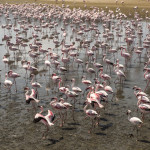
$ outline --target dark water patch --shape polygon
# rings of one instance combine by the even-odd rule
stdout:
[[[109,121],[105,118],[100,118],[101,121]]]
[[[114,103],[110,105],[114,106],[119,106],[119,104],[117,103]]]
[[[116,115],[112,113],[105,113],[105,115],[115,117]]]
[[[150,143],[150,141],[146,140],[137,140],[140,142],[146,143]]]
[[[75,130],[77,128],[65,127],[67,128],[62,128],[62,130]]]
[[[52,143],[45,145],[48,146],[49,146],[57,143],[64,139],[65,138],[61,137],[57,140],[58,139],[49,139],[47,140],[51,142]]]
[[[14,63],[16,61],[12,60],[9,60],[8,63],[8,65],[10,65]]]
[[[83,112],[83,110],[81,109],[75,109],[75,112]]]
[[[110,124],[102,125],[100,123],[101,130],[104,131],[111,127],[112,127],[113,123],[108,123]]]
[[[124,87],[124,88],[131,89],[131,87],[129,85],[128,87],[126,83]],[[130,81],[129,80],[129,82],[130,82]]]
[[[107,134],[100,132],[99,133],[95,133],[96,135],[105,136]]]
[[[68,123],[68,125],[80,125],[80,124],[75,122],[73,123]]]

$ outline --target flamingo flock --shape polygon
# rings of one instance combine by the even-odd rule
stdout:
[[[76,8],[72,10],[67,6],[62,7],[44,4],[27,4],[0,4],[0,18],[2,21],[1,29],[3,29],[3,34],[2,41],[5,46],[5,53],[2,57],[2,61],[4,65],[2,69],[2,75],[4,79],[3,84],[4,90],[8,91],[17,95],[20,91],[24,90],[24,97],[26,104],[32,104],[32,109],[34,113],[33,123],[41,122],[47,127],[42,137],[45,139],[48,134],[49,127],[56,126],[65,127],[69,120],[76,122],[76,116],[79,109],[83,110],[82,115],[89,119],[90,128],[89,134],[100,128],[101,122],[101,117],[110,109],[109,105],[113,104],[118,97],[118,88],[124,89],[127,85],[129,81],[132,68],[135,64],[140,64],[143,68],[142,76],[139,80],[143,83],[143,90],[136,85],[135,81],[132,82],[133,85],[129,88],[134,90],[133,95],[135,95],[137,100],[137,109],[142,113],[141,118],[130,116],[131,110],[127,110],[128,120],[139,129],[147,118],[145,115],[150,113],[149,87],[150,79],[150,57],[149,53],[150,47],[150,22],[146,23],[145,27],[142,26],[143,23],[137,11],[133,20],[127,21],[127,15],[122,13],[118,8],[116,14],[110,9],[107,13],[104,9],[94,8],[91,10]],[[47,99],[48,104],[44,102],[43,92],[49,87]],[[48,107],[48,114],[44,116],[42,111]],[[40,107],[41,112],[37,113]],[[21,87],[21,81],[24,84]],[[122,5],[125,5],[122,0]],[[118,1],[115,2],[117,6]],[[16,68],[12,66],[18,66]],[[132,107],[130,103],[130,109]]]

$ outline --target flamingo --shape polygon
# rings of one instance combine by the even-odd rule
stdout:
[[[96,68],[97,69],[101,68],[102,66],[103,68],[103,65],[99,63],[96,62],[96,57],[94,57],[93,60],[94,60],[93,64]],[[97,71],[96,75],[98,76],[98,73],[97,75],[98,71]]]
[[[138,103],[138,107],[140,110],[142,114],[142,118],[144,121],[144,114],[146,114],[150,113],[150,105],[149,104],[141,103],[143,104]]]
[[[50,61],[48,60],[49,52],[47,55],[46,53],[45,62],[44,62],[47,69],[48,66],[49,70],[49,74],[50,73],[50,69],[51,65]]]
[[[144,77],[147,81],[148,79],[147,84],[144,91],[146,90],[150,82],[150,76],[149,69],[146,69],[145,74],[144,72]]]
[[[13,78],[13,83],[15,84],[16,90],[17,92],[16,79],[17,78],[21,76],[19,74],[14,72],[11,70],[8,71],[8,76],[9,78]]]
[[[60,79],[61,81],[61,77],[60,77],[54,73],[52,75],[52,77],[51,77],[55,84],[59,83],[60,81],[61,83]],[[53,89],[54,89],[54,88],[53,87]]]
[[[7,65],[9,61],[7,57],[4,55],[2,60],[4,63],[5,65],[5,69],[6,67],[6,63]]]
[[[130,122],[132,124],[136,127],[137,131],[137,137],[138,135],[138,128],[140,128],[143,123],[144,122],[140,121],[142,120],[137,117],[131,117],[131,110],[129,110],[127,111],[128,119]]]
[[[117,65],[114,65],[114,72],[116,73],[117,77],[114,82],[116,85],[116,81],[119,80],[120,80],[120,83],[123,83],[123,78],[126,79],[126,77],[124,73],[123,74],[122,69],[121,71]]]
[[[42,87],[41,84],[36,81],[37,82],[33,82],[35,77],[35,75],[33,74],[31,74],[32,79],[31,82],[32,87],[36,88],[37,91],[37,88],[41,88]]]
[[[38,97],[39,97],[37,89],[42,87],[40,83],[36,82],[38,81],[33,82],[35,77],[35,75],[33,74],[31,74],[32,79],[30,83],[32,84],[30,85],[36,89],[36,93]]]
[[[50,104],[53,108],[54,109],[57,110],[59,112],[60,118],[61,119],[61,123],[60,126],[62,127],[64,123],[64,116],[62,112],[63,110],[67,109],[66,106],[62,102],[58,102],[58,98],[57,97],[52,98],[51,100],[53,100],[53,101],[50,102]],[[54,99],[54,100],[53,99]]]
[[[115,65],[108,59],[106,59],[106,54],[103,54],[103,62],[105,62],[107,66],[105,67],[107,67],[106,70],[107,71],[109,67],[111,73],[111,66],[109,65]]]
[[[114,94],[112,87],[108,86],[106,82],[104,81],[102,82],[104,90],[107,92],[111,94]],[[110,100],[112,100],[114,96],[112,96],[112,99]]]
[[[93,83],[89,80],[86,80],[86,77],[84,76],[82,76],[82,83],[88,86],[89,85]]]
[[[91,73],[96,75],[95,72],[96,71],[92,68],[88,68],[88,66],[89,62],[87,60],[86,65],[86,69],[88,73]]]
[[[94,126],[95,128],[94,121],[95,117],[96,119],[100,117],[100,115],[98,115],[98,114],[95,110],[89,109],[87,109],[87,108],[89,104],[89,103],[86,102],[86,104],[84,108],[84,111],[86,114],[87,115],[86,118],[89,117],[90,117],[92,121],[92,125],[91,130],[92,130]],[[90,130],[89,132],[91,132]]]
[[[95,110],[97,106],[99,108],[104,108],[104,107],[100,102],[100,100],[101,96],[95,92],[94,91],[94,87],[90,86],[92,87],[89,87],[90,89],[89,93],[87,95],[87,100],[86,101],[91,104],[91,105]]]
[[[35,123],[39,122],[43,123],[46,127],[47,129],[45,134],[45,132],[44,131],[42,138],[45,139],[46,138],[46,134],[47,132],[48,134],[49,129],[49,126],[53,126],[55,124],[53,122],[55,118],[55,114],[50,110],[48,110],[48,114],[45,116],[42,115],[43,110],[43,106],[38,106],[41,108],[41,112],[36,114],[33,121]]]
[[[34,89],[31,89],[31,93],[29,96],[28,92],[29,94],[29,88],[27,87],[25,88],[26,94],[25,92],[26,103],[29,104],[30,104],[31,101],[33,108],[35,108],[34,102],[35,103],[39,103],[40,100],[36,99],[36,93]]]
[[[75,78],[72,78],[71,82],[72,80],[72,86],[71,86],[73,91],[78,93],[79,91],[79,93],[82,92],[81,88],[77,87],[74,86],[75,82]]]
[[[32,73],[39,70],[37,69],[39,68],[37,68],[33,66],[31,66],[31,62],[29,61],[27,62],[28,66],[28,69],[26,70],[28,70]]]
[[[73,108],[72,104],[71,104],[67,102],[64,102],[66,101],[62,98],[61,97],[59,101],[62,103],[63,103],[63,104],[66,108],[66,114],[64,118],[64,123],[67,118],[67,110]]]
[[[24,68],[26,72],[25,76],[26,78],[28,67],[28,62],[27,62],[24,60],[22,60],[22,64],[23,70]]]
[[[126,48],[121,47],[121,56],[125,58],[125,64],[127,64],[127,62],[131,57],[131,55],[127,52],[126,51],[127,51]],[[123,50],[125,50],[125,51],[124,53]]]
[[[110,81],[111,77],[109,75],[105,74],[103,74],[103,68],[100,68],[100,75],[99,73],[100,79],[101,77],[104,81],[107,80],[110,84]]]
[[[5,77],[4,85],[7,89],[8,87],[8,90],[10,90],[12,86],[13,82],[12,84],[12,81],[7,79],[8,75],[6,72]]]

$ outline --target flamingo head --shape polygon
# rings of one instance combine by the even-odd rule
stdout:
[[[29,89],[29,87],[25,87],[24,90],[24,91],[28,91]]]
[[[59,99],[60,102],[64,102],[64,99],[62,98]]]
[[[34,74],[30,74],[30,77],[34,77],[35,75]]]
[[[131,114],[131,110],[127,110],[127,115]]]
[[[11,74],[12,74],[12,72],[14,71],[10,70],[8,71],[8,75]]]
[[[88,90],[92,88],[92,86],[88,86],[85,90],[87,91]]]
[[[87,65],[89,62],[88,61],[84,64]]]
[[[133,89],[137,91],[137,90],[141,90],[141,88],[137,86],[134,86]]]
[[[52,100],[57,100],[58,98],[57,97],[53,97],[53,98],[50,99]]]
[[[99,71],[103,71],[103,67],[102,66],[99,70]]]
[[[75,78],[73,78],[72,77],[71,82],[75,81]]]
[[[104,57],[107,55],[104,53],[103,56]]]
[[[54,73],[53,72],[52,77],[57,75]]]

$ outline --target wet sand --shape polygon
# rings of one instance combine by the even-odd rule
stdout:
[[[116,87],[114,81],[116,77],[115,72],[111,72],[111,85],[116,95],[111,103],[110,101],[111,95],[109,96],[108,103],[105,107],[105,110],[101,110],[100,115],[100,125],[94,129],[92,133],[88,133],[91,126],[91,121],[89,118],[85,119],[85,114],[83,110],[83,104],[86,98],[87,97],[82,95],[78,97],[75,112],[75,122],[72,118],[72,113],[70,110],[67,121],[62,128],[57,121],[54,126],[50,128],[48,135],[44,141],[42,138],[42,133],[46,129],[44,125],[40,123],[34,124],[33,121],[35,115],[39,110],[36,111],[32,110],[32,106],[25,104],[24,87],[28,86],[31,87],[30,83],[31,79],[25,80],[25,70],[22,68],[20,59],[24,59],[26,53],[26,59],[32,61],[32,59],[28,57],[29,45],[25,51],[21,48],[21,53],[17,52],[16,58],[13,57],[13,53],[9,51],[10,55],[9,59],[14,61],[14,63],[10,64],[8,68],[18,73],[22,76],[16,80],[18,92],[16,94],[15,89],[14,84],[10,93],[4,87],[3,83],[5,74],[8,70],[8,69],[1,60],[0,65],[1,73],[0,100],[0,150],[10,150],[14,149],[19,150],[42,150],[40,149],[67,150],[75,149],[84,150],[109,150],[148,150],[150,145],[150,139],[149,135],[150,127],[149,123],[150,123],[149,115],[146,116],[139,133],[138,140],[137,142],[136,130],[133,130],[133,127],[128,120],[126,113],[129,108],[133,111],[132,115],[135,116],[141,117],[140,111],[137,112],[137,101],[132,89],[135,84],[144,89],[146,85],[143,75],[144,62],[147,61],[146,53],[144,48],[140,63],[138,59],[134,63],[135,55],[133,53],[130,63],[127,68],[126,73],[127,78],[123,86],[118,84]],[[60,97],[64,96],[59,92],[53,92],[53,88],[54,86],[50,77],[52,73],[52,69],[49,76],[49,72],[43,70],[44,61],[42,61],[42,55],[40,55],[40,62],[38,62],[39,73],[36,77],[37,81],[43,86],[39,90],[39,99],[42,101],[38,104],[44,106],[44,114],[46,114],[48,109],[52,109],[49,104],[51,98],[55,96]],[[77,65],[70,63],[69,66],[69,70],[64,76],[60,73],[63,80],[67,77],[67,81],[64,82],[65,85],[71,85],[71,80],[73,76],[76,80],[76,85],[80,87],[84,92],[85,87],[81,82],[82,75],[86,75],[94,84],[94,77],[83,71],[81,67],[77,71]],[[52,47],[60,56],[60,47],[56,48],[51,38],[52,34],[56,33],[54,29],[50,30],[47,28],[42,32],[38,32],[39,37],[38,38],[45,48]],[[1,42],[0,51],[0,61],[7,52],[6,41],[2,41],[4,34],[11,35],[12,37],[11,41],[15,42],[16,33],[13,29],[13,26],[10,30],[4,29],[0,26],[0,44]],[[27,31],[27,35],[21,33],[20,35],[29,40],[27,44],[33,43],[32,33],[35,32],[33,28]],[[104,72],[107,66],[103,63],[101,47],[95,55],[97,57],[96,61],[104,65]],[[70,25],[66,25],[67,36],[66,40],[69,44],[75,40],[75,36],[70,41],[71,31]],[[122,37],[120,43],[115,37],[112,41],[117,48],[120,45],[126,45]],[[10,11],[10,13],[11,23],[18,28],[20,27],[18,20],[22,18],[19,16],[16,24]],[[148,32],[147,23],[143,21],[143,40]],[[57,28],[57,32],[60,32],[59,39],[62,39],[62,33],[61,29],[63,25],[62,21],[56,20],[60,23]],[[41,26],[38,20],[30,19],[26,23]],[[84,54],[82,47],[79,52],[82,59],[86,62],[88,59]],[[1,24],[8,24],[3,13],[0,18]],[[97,22],[98,28],[101,33],[103,33],[102,22]],[[115,56],[120,59],[120,63],[124,64],[124,59],[121,57],[120,52]],[[87,36],[94,44],[94,37],[92,32]],[[125,34],[125,30],[122,26],[122,34]],[[119,20],[112,20],[116,25]],[[48,38],[44,39],[41,38],[48,34]],[[106,57],[111,59],[111,55],[109,53]],[[150,88],[145,92],[149,95]],[[101,34],[100,36],[101,40],[104,40]],[[78,43],[76,42],[75,46],[78,47]],[[56,118],[58,118],[58,114],[56,112]],[[137,37],[135,44],[137,43],[138,39]],[[67,101],[71,102],[71,98]],[[90,25],[87,20],[87,25]],[[134,137],[130,136],[132,133]],[[74,35],[78,37],[80,35]],[[105,72],[109,74],[109,71]],[[125,24],[126,20],[123,21]]]

